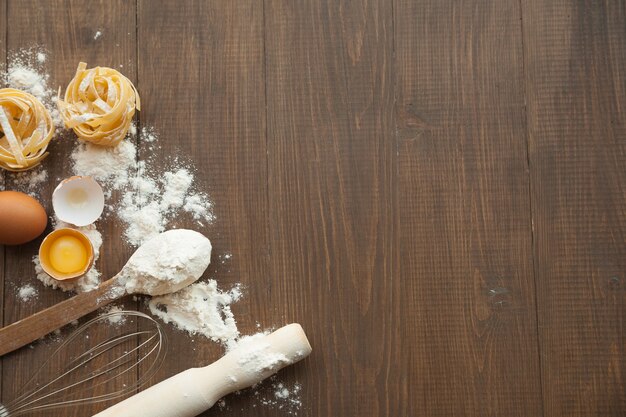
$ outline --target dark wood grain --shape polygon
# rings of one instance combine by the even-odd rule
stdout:
[[[181,156],[195,164],[198,187],[209,191],[217,220],[209,227],[201,227],[190,218],[179,218],[169,227],[190,227],[207,234],[213,244],[212,264],[204,278],[216,278],[221,288],[227,289],[239,281],[244,285],[245,296],[242,302],[233,306],[240,331],[245,334],[254,332],[257,321],[269,326],[280,322],[264,322],[265,311],[273,309],[267,298],[268,262],[267,166],[265,130],[265,93],[263,55],[263,3],[256,0],[244,1],[193,1],[177,2],[144,0],[139,2],[139,86],[142,96],[142,125],[155,127],[160,133],[160,148],[151,152],[148,144],[141,144],[141,158],[155,157],[158,167],[172,167],[173,157]],[[185,333],[169,327],[170,355],[157,380],[167,377],[191,367],[207,365],[222,356],[223,348],[201,336],[191,338]],[[226,399],[228,410],[216,408],[205,415],[240,415],[242,410],[260,415],[276,415],[253,406],[252,392],[248,392],[233,399]],[[226,259],[224,255],[232,253],[232,258]]]
[[[65,87],[80,60],[119,69],[136,83],[143,101],[139,127],[154,127],[161,137],[157,148],[137,138],[140,160],[151,159],[156,168],[173,168],[175,156],[196,166],[197,189],[206,190],[215,204],[216,222],[203,227],[183,215],[167,227],[190,227],[209,235],[215,249],[206,278],[215,278],[224,290],[241,281],[246,296],[233,308],[241,333],[300,321],[314,346],[310,359],[280,372],[281,381],[303,383],[301,416],[400,416],[613,417],[625,414],[626,188],[626,5],[621,1],[514,0],[488,1],[338,0],[196,0],[174,1],[0,0],[0,71],[8,52],[36,44],[47,47],[50,85]],[[9,324],[67,298],[68,294],[44,288],[35,278],[31,259],[41,240],[17,247],[0,247],[0,323]],[[200,337],[191,337],[166,325],[170,342],[168,358],[154,382],[188,368],[205,365],[222,356],[223,348]],[[0,401],[7,401],[63,338],[47,338],[0,359]],[[133,250],[119,238],[124,228],[109,217],[97,225],[105,238],[98,267],[106,279],[118,272]],[[70,171],[65,156],[74,145],[75,135],[66,132],[49,147],[53,155],[43,163],[50,176],[39,197],[50,214],[50,192]],[[245,391],[203,415],[287,416],[286,410],[259,405],[252,392]],[[108,404],[54,411],[58,417],[91,415]],[[18,302],[16,291],[27,282],[40,290],[36,301]],[[13,174],[0,173],[0,181],[13,188]],[[134,309],[138,304],[128,299],[123,307]]]
[[[101,65],[119,69],[131,78],[135,78],[135,23],[136,11],[134,2],[123,1],[51,0],[44,3],[33,0],[9,0],[7,17],[10,27],[7,43],[9,52],[35,45],[45,46],[48,55],[47,66],[50,87],[65,86],[73,76],[79,61],[86,61],[90,66]],[[6,248],[4,318],[5,324],[12,323],[67,298],[69,294],[43,287],[36,279],[31,258],[36,253],[41,239],[25,245]],[[3,399],[13,398],[16,392],[59,343],[62,337],[47,337],[36,343],[36,349],[23,349],[4,357],[3,380],[12,382],[3,386]],[[51,215],[52,211],[50,200],[52,191],[60,180],[71,175],[68,157],[76,139],[72,132],[59,135],[49,148],[51,155],[43,164],[48,173],[48,181],[41,190],[39,199]],[[130,254],[130,249],[120,244],[121,227],[110,219],[99,222],[98,228],[105,238],[98,267],[104,277],[111,277],[117,273]],[[16,297],[16,291],[26,283],[30,283],[39,290],[37,302],[23,302]],[[78,416],[91,415],[92,405],[55,412],[59,416]],[[121,383],[132,383],[135,378],[131,375]],[[101,38],[93,39],[97,29],[103,33]],[[11,174],[7,174],[7,186],[11,186]],[[71,326],[61,334],[65,335],[71,330]],[[129,307],[133,307],[135,303],[130,302]]]
[[[393,46],[391,2],[310,1],[300,2],[268,0],[265,12],[266,42],[270,225],[272,273],[267,279],[267,315],[275,322],[282,318],[299,321],[309,333],[314,352],[309,362],[288,371],[290,378],[316,382],[306,384],[304,394],[306,408],[301,415],[405,415],[406,386],[399,376],[401,351],[397,330],[401,319],[401,306],[395,303],[400,283],[394,275],[394,207],[393,188],[394,174],[392,58]]]
[[[626,4],[622,2],[582,2],[523,0],[524,42],[525,47],[533,211],[535,222],[535,253],[538,290],[538,309],[545,416],[623,416],[626,411],[626,321],[626,149],[626,13]]]
[[[400,276],[403,288],[400,300],[405,316],[402,325],[403,347],[409,351],[405,371],[410,391],[408,415],[449,416],[538,416],[542,414],[535,311],[527,166],[522,43],[518,1],[482,2],[429,1],[420,3],[398,0],[394,2],[396,52],[396,104],[397,120]]]

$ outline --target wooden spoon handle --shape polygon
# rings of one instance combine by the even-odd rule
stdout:
[[[95,310],[112,302],[126,294],[123,286],[118,292],[116,287],[117,281],[116,276],[102,283],[94,290],[80,294],[5,327],[0,330],[0,356],[22,347],[79,318]]]

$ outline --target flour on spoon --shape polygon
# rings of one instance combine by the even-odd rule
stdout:
[[[181,229],[174,229],[160,234],[140,246],[120,272],[118,280],[124,286],[127,293],[137,293],[156,296],[177,291],[196,281],[204,272],[209,265],[212,247],[210,241],[202,234],[191,230]]]

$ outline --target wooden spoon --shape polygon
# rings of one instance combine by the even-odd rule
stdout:
[[[94,290],[79,294],[71,298],[0,329],[0,356],[24,346],[73,321],[126,295],[126,290],[117,291],[117,288],[125,288],[118,286],[117,276],[102,283]]]
[[[0,356],[24,346],[75,320],[128,294],[136,294],[159,295],[170,292],[175,292],[197,280],[207,268],[210,261],[211,245],[208,239],[199,233],[190,230],[178,229],[162,233],[139,247],[119,273],[112,278],[103,282],[94,290],[79,294],[33,315],[0,329]],[[162,277],[158,268],[151,268],[145,271],[138,270],[138,259],[150,257],[155,248],[165,251],[176,251],[176,254],[183,266],[174,271],[181,273],[181,279],[170,281],[173,270],[167,271],[167,266],[163,267],[165,271]],[[128,277],[141,275],[142,286],[128,285]],[[189,242],[191,240],[197,242],[196,246],[181,245],[181,241]],[[154,257],[154,264],[159,265],[162,259]],[[197,267],[188,269],[184,266],[193,264]]]

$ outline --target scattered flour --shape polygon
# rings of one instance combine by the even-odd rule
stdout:
[[[269,393],[265,395],[258,394],[256,396],[260,403],[264,405],[286,410],[288,414],[295,415],[302,405],[302,401],[300,397],[300,393],[302,389],[302,385],[300,383],[296,383],[292,386],[288,387],[286,383],[280,382],[275,376],[271,380],[271,385],[269,388]]]
[[[71,159],[73,162],[73,170],[76,175],[90,176],[100,183],[108,185],[111,189],[118,190],[128,185],[129,177],[137,165],[136,160],[137,154],[135,145],[131,141],[125,140],[120,142],[118,146],[114,147],[103,147],[83,142],[78,142],[78,144],[71,154]]]
[[[278,399],[284,399],[289,397],[290,393],[290,391],[286,388],[282,387],[282,384],[280,384],[280,385],[276,391],[275,392],[275,397]]]
[[[153,127],[143,127],[141,130],[141,139],[143,142],[150,143],[157,141],[158,137],[157,133]]]
[[[11,87],[23,90],[39,98],[46,97],[47,83],[47,75],[41,74],[34,69],[28,67],[15,62],[14,62],[9,65],[9,69],[7,75],[7,79],[8,83]]]
[[[165,212],[170,212],[183,206],[186,195],[193,182],[193,176],[187,169],[181,168],[174,172],[167,172],[164,174],[163,195],[160,206],[160,209]]]
[[[168,323],[172,323],[177,327],[192,334],[201,334],[216,342],[228,343],[240,335],[230,306],[241,298],[242,294],[239,285],[227,292],[219,291],[216,280],[209,280],[208,282],[196,283],[176,293],[154,298],[148,303],[152,313]]]
[[[119,313],[123,311],[123,310],[120,306],[110,305],[103,308],[101,316],[113,313],[111,316],[107,317],[108,322],[113,325],[120,325],[126,323],[126,317],[121,314],[114,314]]]
[[[124,140],[115,148],[102,147],[87,143],[79,143],[72,153],[73,171],[75,175],[87,175],[93,177],[108,189],[107,198],[111,197],[110,190],[119,190],[121,194],[119,204],[108,204],[107,210],[113,213],[125,224],[124,237],[133,246],[137,246],[165,230],[170,221],[177,217],[181,210],[187,212],[196,220],[209,223],[213,221],[212,203],[206,194],[194,191],[194,175],[189,167],[180,167],[160,173],[150,164],[143,161],[137,161],[137,149],[134,143],[129,140]],[[150,135],[155,135],[153,128]]]
[[[302,401],[301,397],[302,385],[297,382],[293,384],[289,384],[280,381],[277,375],[273,375],[267,380],[255,385],[251,388],[245,391],[251,392],[253,400],[252,406],[255,408],[262,406],[268,408],[281,410],[284,414],[291,415],[297,415],[302,406]],[[223,398],[223,404],[219,404],[220,409],[231,409]],[[239,391],[235,394],[240,394],[244,391]],[[246,411],[243,407],[240,411]]]
[[[37,289],[30,284],[26,284],[19,288],[18,291],[18,295],[23,302],[26,302],[31,300],[37,298],[38,294],[38,293]]]
[[[210,221],[214,218],[210,210],[212,206],[207,196],[204,194],[198,193],[200,194],[194,194],[187,196],[184,203],[183,210],[189,213],[191,213],[194,219],[200,221],[204,220],[206,221]]]
[[[242,369],[248,373],[255,373],[259,374],[271,370],[278,369],[280,366],[291,362],[287,356],[281,353],[274,352],[270,350],[270,344],[262,340],[270,333],[268,332],[261,332],[251,335],[243,336],[237,339],[232,339],[227,342],[227,351],[231,351],[235,349],[241,351],[239,363]]]
[[[36,168],[25,172],[17,173],[14,178],[15,184],[19,187],[25,187],[29,190],[35,189],[38,187],[48,179],[48,174],[46,170],[42,168]]]
[[[138,205],[128,193],[122,201],[122,205],[119,211],[119,215],[127,225],[125,232],[125,236],[130,244],[136,246],[141,244],[144,239],[152,237],[165,230],[165,222],[159,209],[159,205],[155,202],[151,202],[144,206]]]
[[[8,87],[25,91],[31,94],[40,100],[50,112],[52,119],[57,128],[62,128],[63,124],[62,119],[56,105],[56,101],[57,91],[48,86],[49,79],[49,75],[43,67],[47,59],[46,54],[37,48],[30,48],[13,52],[9,56],[7,71],[3,78]]]
[[[228,253],[224,254],[219,256],[219,257],[221,260],[221,264],[224,264],[232,258],[232,254]]]
[[[45,183],[48,178],[48,173],[41,165],[28,171],[16,173],[7,173],[6,179],[12,179],[11,188],[13,190],[20,191],[30,195],[33,197],[38,198],[41,190],[41,186]],[[0,187],[0,191],[4,189]]]
[[[92,244],[94,251],[94,266],[83,276],[73,282],[59,281],[49,276],[42,268],[38,255],[33,256],[33,261],[37,278],[45,285],[55,289],[58,288],[64,291],[86,292],[96,288],[99,284],[100,280],[100,273],[96,268],[95,264],[99,257],[100,248],[102,244],[102,236],[94,224],[82,227],[77,227],[61,221],[55,218],[53,222],[55,230],[61,228],[72,228],[81,231],[88,237]]]
[[[113,300],[118,299],[122,297],[126,294],[126,289],[122,286],[112,286],[104,295],[96,300],[99,302],[103,300]]]

